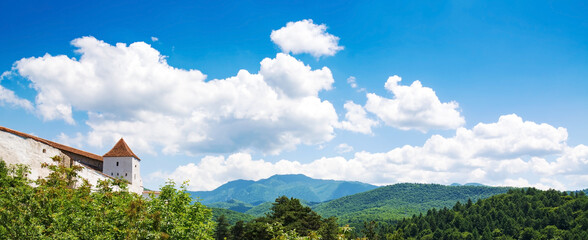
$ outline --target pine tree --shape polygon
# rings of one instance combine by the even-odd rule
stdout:
[[[229,239],[229,233],[230,235],[229,229],[230,225],[226,219],[225,215],[224,214],[220,216],[219,216],[217,220],[217,225],[215,230],[214,237],[217,240],[225,240]]]

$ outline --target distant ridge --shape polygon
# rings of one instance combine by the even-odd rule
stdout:
[[[368,220],[385,221],[393,221],[427,212],[430,208],[436,208],[451,207],[458,201],[465,203],[469,198],[473,201],[486,198],[498,194],[506,193],[511,188],[507,187],[465,186],[448,186],[436,184],[423,184],[402,183],[382,187],[372,190],[340,198],[313,206],[313,210],[324,217],[337,216],[340,224],[350,224],[354,226],[360,226],[363,222]]]
[[[292,197],[309,202],[322,202],[370,190],[377,188],[377,186],[359,182],[330,180],[314,179],[301,174],[291,174],[289,175],[274,175],[269,178],[256,181],[248,180],[237,180],[229,182],[211,191],[203,191],[189,192],[194,199],[199,198],[203,204],[209,204],[216,203],[212,206],[242,211],[245,208],[255,206],[265,202],[273,202],[277,197],[284,196]],[[250,204],[253,206],[246,206]]]
[[[448,186],[486,186],[486,185],[478,183],[467,183],[462,185],[462,184],[457,183],[453,183]]]

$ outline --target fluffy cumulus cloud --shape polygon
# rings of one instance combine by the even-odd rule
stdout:
[[[33,104],[29,101],[25,99],[23,99],[17,96],[14,92],[14,91],[7,89],[0,85],[0,106],[6,104],[16,107],[25,109],[26,110],[31,111],[35,110]],[[3,78],[7,77],[11,73],[4,73],[0,78],[0,82],[1,82]]]
[[[259,73],[263,76],[266,83],[278,91],[283,95],[293,98],[297,98],[307,96],[316,96],[320,90],[330,90],[334,81],[331,71],[326,66],[321,69],[312,71],[310,67],[305,65],[300,61],[286,54],[278,53],[275,59],[266,58],[261,63],[261,68]]]
[[[455,129],[463,125],[465,121],[458,110],[459,106],[457,102],[448,102],[444,103],[439,100],[433,89],[427,87],[423,87],[420,81],[415,81],[409,86],[399,85],[401,78],[395,75],[389,78],[385,84],[385,88],[393,94],[394,98],[391,99],[379,96],[373,93],[368,93],[365,108],[370,112],[376,115],[388,125],[397,128],[404,130],[417,130],[425,132],[431,129]]]
[[[311,19],[294,22],[288,22],[286,26],[272,32],[270,36],[272,41],[280,47],[283,52],[288,53],[290,52],[294,54],[307,53],[315,57],[328,56],[333,56],[339,51],[343,49],[343,47],[338,45],[339,38],[326,32],[327,27],[323,24],[319,25],[313,23]]]
[[[227,181],[238,179],[257,179],[269,177],[274,174],[301,173],[316,178],[354,180],[383,185],[404,182],[442,183],[440,184],[475,182],[499,186],[530,186],[563,190],[583,189],[588,178],[588,145],[567,146],[567,129],[526,121],[515,114],[501,116],[496,123],[480,123],[470,129],[459,128],[453,137],[432,136],[421,146],[402,146],[383,153],[356,152],[352,158],[346,159],[341,157],[323,158],[307,163],[283,160],[274,163],[262,160],[252,160],[250,155],[246,154],[233,155],[226,159],[222,157],[206,157],[198,164],[190,164],[180,167],[171,173],[156,173],[161,177],[169,177],[185,180],[182,176],[188,176],[192,189],[212,189]]]
[[[345,120],[341,122],[337,125],[339,128],[354,132],[357,132],[365,134],[372,134],[371,128],[379,123],[378,122],[368,117],[366,112],[362,106],[355,103],[351,101],[349,101],[344,104],[344,107],[346,110]]]
[[[91,37],[82,37],[72,41],[72,45],[76,47],[79,59],[68,57],[64,55],[25,58],[16,62],[13,68],[14,72],[30,80],[37,93],[35,104],[36,111],[46,120],[63,120],[74,125],[73,111],[88,112],[87,124],[92,129],[88,136],[90,144],[109,143],[122,136],[142,150],[158,152],[153,146],[159,146],[165,153],[230,152],[254,149],[267,153],[277,153],[286,149],[293,149],[299,144],[317,144],[328,141],[333,138],[334,125],[338,124],[335,110],[331,103],[318,97],[318,92],[330,89],[334,80],[330,70],[326,67],[315,70],[289,55],[280,53],[274,58],[262,59],[259,73],[240,70],[235,76],[225,79],[206,80],[206,75],[199,71],[179,69],[168,65],[164,56],[145,42],[136,42],[129,45],[122,43],[112,45]],[[12,96],[2,101],[15,101]]]

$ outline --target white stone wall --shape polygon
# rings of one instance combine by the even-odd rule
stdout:
[[[52,157],[59,156],[69,161],[69,157],[64,154],[58,149],[29,138],[25,138],[4,131],[0,131],[0,159],[4,160],[7,164],[23,164],[29,166],[30,170],[29,179],[34,180],[48,176],[49,170],[40,166],[44,163],[54,164]],[[82,178],[87,179],[95,190],[99,180],[110,179],[102,173],[93,169],[84,166],[78,175]],[[129,191],[142,194],[143,190],[142,183],[140,180],[137,184],[133,184],[129,185]],[[128,169],[132,169],[132,159],[127,160]],[[137,178],[140,179],[139,164],[137,164]],[[128,172],[128,180],[131,181],[132,172]],[[74,164],[83,166],[75,161]]]
[[[103,170],[102,172],[115,178],[122,178],[132,183],[132,168],[133,160],[132,162],[133,157],[104,157]]]
[[[130,182],[129,189],[130,191],[142,194],[143,190],[143,186],[141,177],[140,172],[140,165],[139,161],[133,157],[104,157],[103,169],[103,173],[104,173],[115,178],[122,178]]]
[[[142,194],[143,190],[143,184],[140,171],[140,160],[133,158],[132,161],[132,172],[131,170],[132,176],[132,181],[133,192],[136,192],[140,190],[139,194]]]
[[[49,173],[49,170],[45,168],[41,168],[41,164],[45,163],[52,164],[54,163],[51,157],[58,156],[66,157],[60,150],[29,138],[24,138],[4,131],[0,131],[0,158],[4,160],[8,164],[23,164],[30,167],[30,171],[29,178],[33,180],[46,177]]]

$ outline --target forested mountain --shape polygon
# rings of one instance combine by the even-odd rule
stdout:
[[[449,186],[485,186],[485,185],[478,183],[469,183],[461,184],[457,183],[453,183]]]
[[[230,200],[225,202],[219,202],[211,203],[207,204],[208,207],[215,208],[219,208],[226,209],[242,213],[244,213],[256,206],[249,203],[233,199]]]
[[[588,198],[584,192],[573,193],[559,192],[554,190],[542,191],[532,188],[527,189],[513,189],[506,193],[475,202],[456,203],[451,209],[429,210],[426,214],[399,221],[397,225],[381,226],[380,239],[588,239]]]
[[[194,199],[199,198],[203,204],[215,203],[236,200],[255,206],[265,202],[273,202],[277,197],[284,196],[292,197],[309,202],[322,202],[365,191],[377,188],[377,186],[358,182],[327,180],[313,179],[304,175],[299,174],[297,175],[275,175],[267,179],[263,179],[258,181],[244,180],[238,180],[229,182],[212,191],[207,191],[189,192]]]
[[[226,209],[220,208],[211,208],[214,221],[218,221],[218,218],[222,215],[223,215],[229,224],[233,225],[238,221],[242,221],[247,222],[252,220],[256,218],[255,217],[251,215]]]
[[[349,223],[355,226],[361,224],[365,221],[392,221],[412,216],[414,214],[425,213],[432,208],[440,208],[453,206],[458,201],[464,202],[469,199],[476,200],[507,192],[510,188],[502,187],[468,186],[447,186],[435,184],[415,184],[403,183],[382,187],[369,191],[348,196],[316,205],[312,209],[324,217],[334,216],[338,217],[340,223]]]

